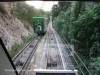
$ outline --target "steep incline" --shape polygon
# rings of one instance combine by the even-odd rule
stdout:
[[[29,25],[29,30],[25,28],[24,24],[22,22],[12,15],[11,10],[11,5],[8,3],[4,2],[0,2],[0,36],[4,43],[8,51],[9,49],[10,51],[12,44],[13,46],[15,42],[18,43],[19,43],[23,42],[22,38],[23,36],[27,36],[33,34],[33,31],[31,26],[29,24],[28,27]]]

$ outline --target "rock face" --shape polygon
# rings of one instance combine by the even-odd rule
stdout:
[[[26,29],[23,23],[12,15],[11,13],[11,9],[9,8],[9,4],[5,2],[0,2],[0,37],[3,41],[5,45],[7,50],[11,50],[12,44],[13,46],[15,42],[18,43],[24,42],[23,41],[21,37],[24,36],[32,35],[34,33],[32,28],[29,24],[28,27],[29,25],[29,29]]]

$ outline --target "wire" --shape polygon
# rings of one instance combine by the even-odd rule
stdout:
[[[44,3],[45,4],[43,0],[43,3],[40,7],[39,9],[43,8]]]

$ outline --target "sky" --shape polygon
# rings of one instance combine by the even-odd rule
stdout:
[[[50,11],[52,8],[53,4],[57,4],[59,2],[57,1],[26,1],[26,3],[33,6],[38,9],[40,8],[44,10],[45,11]],[[43,9],[42,7],[43,4]]]

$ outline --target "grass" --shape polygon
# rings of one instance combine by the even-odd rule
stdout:
[[[31,35],[27,37],[22,37],[24,36],[21,37],[23,41],[23,43],[19,44],[16,43],[14,44],[9,52],[9,53],[12,59],[24,46],[28,43],[28,42],[35,38],[36,34],[35,35]]]

